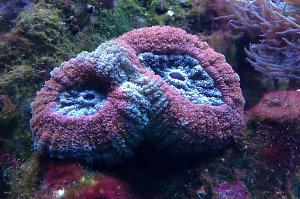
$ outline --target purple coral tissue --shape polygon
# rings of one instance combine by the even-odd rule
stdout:
[[[134,30],[112,41],[103,43],[94,52],[82,52],[75,58],[71,59],[52,71],[50,79],[38,93],[32,105],[33,115],[31,121],[35,150],[44,151],[55,157],[62,158],[70,157],[91,160],[102,160],[110,162],[120,161],[131,156],[143,140],[171,155],[182,155],[186,154],[197,155],[216,152],[223,149],[231,144],[233,135],[237,134],[243,124],[243,110],[244,102],[239,83],[239,77],[226,62],[224,56],[213,51],[206,43],[199,41],[197,37],[187,34],[184,30],[171,27],[155,27]]]

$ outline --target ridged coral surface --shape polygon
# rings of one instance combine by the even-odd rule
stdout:
[[[239,77],[226,62],[224,56],[215,52],[205,42],[200,42],[196,36],[189,35],[183,30],[171,27],[158,27],[153,27],[134,30],[114,40],[101,44],[93,53],[82,52],[75,58],[63,64],[51,72],[51,78],[38,93],[32,105],[33,116],[31,122],[35,145],[35,149],[47,152],[54,156],[63,158],[72,157],[90,160],[104,160],[110,162],[119,161],[132,155],[141,142],[145,141],[162,150],[173,155],[212,153],[225,148],[231,143],[233,134],[238,133],[243,123],[243,110],[244,102],[239,83]]]

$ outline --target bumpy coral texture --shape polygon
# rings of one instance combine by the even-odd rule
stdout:
[[[88,160],[101,159],[109,161],[117,161],[132,155],[134,149],[139,143],[141,135],[136,130],[147,125],[147,116],[144,115],[144,110],[149,109],[149,103],[139,91],[147,92],[147,89],[143,89],[145,82],[141,82],[137,87],[132,81],[130,86],[136,86],[135,90],[131,93],[122,88],[117,82],[125,82],[122,87],[129,87],[127,80],[131,78],[135,70],[125,57],[124,49],[117,45],[109,43],[104,43],[97,49],[91,53],[84,52],[52,71],[50,80],[46,82],[44,87],[37,93],[37,97],[32,104],[32,108],[33,116],[31,120],[31,125],[34,137],[34,141],[35,149],[42,151],[45,150],[55,157],[64,158],[72,157],[81,158]],[[142,81],[139,77],[135,77],[135,81]],[[134,100],[140,102],[135,104]]]
[[[102,44],[92,53],[84,52],[52,71],[51,78],[38,93],[32,105],[33,116],[31,122],[35,145],[35,149],[48,152],[53,156],[63,158],[72,157],[90,160],[104,160],[110,162],[119,161],[132,155],[142,140],[151,143],[156,147],[170,154],[199,154],[215,152],[228,146],[232,141],[232,136],[239,131],[243,123],[243,108],[244,102],[239,85],[239,77],[226,62],[223,56],[215,52],[204,42],[200,42],[196,36],[189,35],[183,30],[170,27],[151,27],[132,31],[114,40]]]
[[[149,70],[154,72],[163,78],[167,83],[171,85],[187,98],[195,103],[204,104],[220,105],[223,104],[222,96],[220,91],[215,87],[213,80],[201,66],[199,62],[195,59],[187,55],[158,55],[151,53],[139,53],[139,59],[143,66],[147,67]]]
[[[158,124],[152,126],[151,131],[151,139],[148,140],[165,152],[178,155],[212,153],[223,149],[232,143],[232,136],[238,133],[244,121],[243,113],[244,99],[240,87],[238,75],[232,69],[230,65],[226,63],[224,56],[216,52],[207,45],[207,43],[201,41],[195,36],[187,34],[184,30],[171,27],[151,27],[132,31],[118,38],[117,42],[124,45],[129,50],[131,61],[136,64],[143,74],[153,80],[162,82],[161,88],[168,105],[162,112],[162,117]],[[189,56],[199,61],[200,65],[196,64],[193,69],[185,69],[184,73],[188,75],[189,71],[198,71],[197,67],[201,66],[206,72],[201,74],[201,69],[199,69],[200,75],[197,82],[204,85],[210,77],[214,80],[214,86],[209,89],[214,90],[214,94],[219,100],[217,104],[209,103],[201,103],[193,101],[187,94],[180,91],[172,82],[168,81],[162,73],[168,73],[168,70],[173,68],[172,64],[166,67],[160,72],[160,68],[154,64],[151,72],[143,66],[141,58],[146,53],[152,53],[155,55],[166,56],[172,59],[172,55],[180,55],[185,57]],[[196,86],[195,82],[187,81],[184,86],[190,87],[188,85]],[[204,97],[210,97],[206,93],[203,98],[198,100],[203,101]],[[196,89],[205,88],[200,86]],[[177,70],[183,70],[178,67]],[[140,59],[136,55],[140,55]],[[189,65],[185,62],[185,66]],[[219,90],[222,95],[220,97]]]

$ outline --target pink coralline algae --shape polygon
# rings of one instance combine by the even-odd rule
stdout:
[[[280,170],[291,173],[298,169],[300,166],[300,152],[299,148],[300,142],[300,134],[299,136],[300,128],[300,91],[294,90],[288,91],[275,91],[265,94],[259,103],[248,112],[248,126],[252,128],[253,134],[252,139],[259,140],[261,141],[252,143],[254,144],[249,144],[249,148],[254,148],[256,161],[262,163],[268,168]]]
[[[238,182],[231,184],[230,184],[227,182],[223,182],[217,186],[217,193],[215,199],[249,199],[251,198],[249,193],[244,183],[242,182]]]
[[[254,107],[250,110],[248,114],[250,119],[248,120],[254,120],[262,122],[266,121],[289,122],[295,122],[300,123],[300,100],[299,102],[300,96],[300,91],[294,90],[288,91],[275,91],[265,94],[259,103]]]
[[[197,37],[188,34],[183,30],[171,27],[160,27],[156,26],[134,30],[114,40],[103,43],[93,52],[82,52],[75,58],[71,59],[52,71],[50,79],[38,93],[32,105],[32,114],[31,124],[34,140],[34,146],[36,150],[45,151],[58,158],[77,158],[89,160],[101,160],[112,162],[123,160],[133,155],[135,150],[143,140],[171,155],[198,155],[216,152],[223,149],[232,143],[234,135],[238,133],[244,122],[243,111],[244,102],[239,83],[239,77],[226,62],[224,56],[215,52],[204,42],[199,41]]]

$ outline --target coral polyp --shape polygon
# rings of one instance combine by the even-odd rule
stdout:
[[[198,61],[190,56],[186,55],[164,55],[149,53],[140,53],[138,57],[142,64],[147,68],[163,78],[166,82],[172,86],[187,98],[195,103],[203,104],[220,105],[224,103],[222,99],[222,95],[220,91],[215,87],[213,79],[209,76],[207,72],[203,69]]]
[[[204,42],[202,42],[195,36],[187,34],[184,30],[170,27],[151,27],[132,31],[118,38],[117,41],[128,47],[131,59],[133,63],[137,63],[137,67],[142,69],[144,74],[152,80],[161,81],[162,83],[161,87],[167,104],[166,108],[162,110],[159,122],[152,124],[151,129],[152,132],[149,141],[158,148],[167,153],[179,155],[196,155],[208,153],[213,153],[222,150],[232,144],[232,136],[238,133],[243,123],[243,113],[244,99],[241,92],[238,75],[233,71],[230,65],[226,63],[224,56],[217,53]],[[175,78],[175,80],[166,74],[171,70],[177,71],[182,77],[189,78],[184,81]],[[146,60],[148,56],[152,57],[159,65]],[[185,89],[177,88],[181,84]],[[141,61],[135,56],[139,55]],[[163,65],[162,70],[159,64]]]
[[[96,90],[87,89],[82,91],[76,90],[72,90],[61,93],[59,97],[59,102],[56,108],[56,112],[60,113],[64,115],[72,116],[87,115],[91,115],[95,113],[100,109],[104,102],[106,98],[106,95],[100,92],[94,91]]]
[[[33,116],[31,122],[36,150],[45,151],[53,156],[62,158],[71,157],[90,160],[103,160],[109,162],[119,161],[131,156],[142,141],[148,142],[170,154],[195,154],[213,153],[230,145],[233,135],[238,133],[243,123],[243,108],[244,102],[239,85],[239,77],[226,62],[223,56],[215,52],[204,42],[180,29],[169,27],[151,27],[132,31],[114,40],[101,44],[93,53],[83,52],[76,57],[62,64],[51,73],[51,78],[40,91],[32,105]]]

